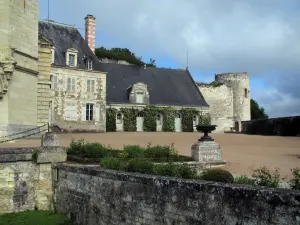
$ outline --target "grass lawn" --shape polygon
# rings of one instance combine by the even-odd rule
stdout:
[[[0,215],[0,225],[71,225],[70,221],[64,216],[62,215],[54,214],[53,212],[49,211],[25,211],[27,212],[13,213]]]

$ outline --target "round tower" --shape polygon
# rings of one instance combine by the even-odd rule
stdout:
[[[215,77],[215,82],[219,82],[224,84],[232,89],[233,97],[233,116],[234,126],[236,131],[241,131],[241,121],[244,121],[251,120],[250,97],[250,80],[249,76],[247,72],[243,72],[239,73],[228,73],[216,74]]]

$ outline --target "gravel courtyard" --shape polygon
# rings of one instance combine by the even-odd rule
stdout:
[[[265,165],[271,169],[279,168],[282,176],[290,175],[290,168],[300,167],[300,143],[300,137],[282,137],[260,136],[254,136],[238,134],[232,134],[216,133],[211,136],[220,144],[222,149],[223,157],[227,162],[226,168],[233,173],[240,174],[250,175],[251,173],[250,167],[253,166],[256,168]],[[201,134],[197,133],[165,133],[161,132],[151,133],[138,132],[132,133],[123,132],[121,133],[80,134],[59,134],[60,144],[64,146],[68,146],[72,139],[78,140],[82,138],[90,142],[99,142],[117,148],[121,148],[125,145],[130,144],[147,145],[150,141],[153,145],[158,144],[162,145],[174,143],[175,146],[180,153],[186,155],[190,155],[190,148],[193,143],[196,142]],[[0,148],[7,147],[32,147],[40,145],[40,139],[31,139],[29,140],[21,140],[11,143],[0,144]]]

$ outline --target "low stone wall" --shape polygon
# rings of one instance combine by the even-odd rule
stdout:
[[[51,208],[53,194],[52,181],[52,164],[54,163],[66,161],[66,153],[65,149],[58,147],[40,147],[36,148],[10,148],[0,149],[0,214],[38,209],[41,210],[50,210]]]
[[[133,224],[154,225],[158,224],[171,225],[207,224],[211,225],[264,224],[280,224],[293,225],[300,224],[300,192],[282,189],[272,189],[253,187],[245,185],[233,185],[210,182],[178,179],[146,175],[125,173],[102,169],[98,167],[63,164],[57,165],[53,172],[55,194],[54,195],[54,204],[57,211],[66,214],[78,224],[90,225],[99,224]]]

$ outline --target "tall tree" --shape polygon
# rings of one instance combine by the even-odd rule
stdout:
[[[251,99],[251,120],[258,119],[267,119],[269,118],[267,114],[266,115],[265,110],[262,106],[261,108],[258,103],[253,99]]]

